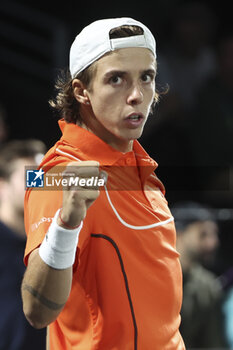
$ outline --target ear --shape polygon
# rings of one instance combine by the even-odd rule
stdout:
[[[77,79],[74,79],[72,82],[72,84],[74,95],[77,101],[82,104],[87,105],[91,104],[90,103],[88,92],[81,80]]]

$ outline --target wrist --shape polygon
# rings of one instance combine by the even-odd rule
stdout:
[[[69,219],[65,216],[64,215],[62,208],[59,211],[57,219],[57,224],[62,227],[66,229],[72,230],[75,229],[79,228],[80,224],[81,224],[82,220],[79,220],[78,223],[76,219],[75,223],[71,220],[67,220]]]
[[[68,268],[72,266],[75,260],[77,246],[80,232],[82,228],[83,222],[77,227],[73,229],[68,229],[61,226],[57,223],[58,218],[60,210],[60,208],[56,213],[51,224],[47,233],[39,249],[39,254],[42,260],[48,265],[53,268],[58,269],[64,269]]]

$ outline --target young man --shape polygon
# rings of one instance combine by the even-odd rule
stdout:
[[[65,82],[59,81],[57,99],[51,103],[65,117],[59,123],[63,136],[48,153],[41,164],[41,168],[55,170],[57,165],[66,166],[65,179],[69,178],[70,168],[77,177],[86,180],[93,178],[103,179],[108,172],[108,179],[101,191],[95,183],[92,187],[70,186],[63,191],[28,191],[25,200],[25,220],[28,239],[25,254],[27,269],[22,285],[24,311],[30,323],[37,328],[49,326],[50,350],[127,349],[183,350],[184,346],[179,330],[182,293],[181,271],[178,254],[175,249],[175,231],[173,219],[164,196],[164,187],[154,174],[157,164],[147,154],[136,140],[140,137],[154,101],[157,96],[155,90],[156,62],[155,40],[148,28],[141,23],[130,18],[118,18],[97,21],[88,26],[76,37],[70,52],[70,76]]]

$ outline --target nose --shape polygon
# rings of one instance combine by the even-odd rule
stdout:
[[[127,103],[131,105],[136,105],[142,103],[143,99],[143,94],[141,90],[140,84],[136,83],[131,87],[129,94],[127,98]]]

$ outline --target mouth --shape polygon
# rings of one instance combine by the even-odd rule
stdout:
[[[125,118],[127,119],[138,119],[143,118],[143,114],[141,113],[132,113],[128,115],[129,116]]]
[[[145,119],[143,114],[141,113],[132,113],[126,117],[125,120],[125,121],[130,128],[135,128],[141,125],[144,119]]]
[[[144,118],[143,114],[139,113],[133,113],[131,114],[124,119],[130,120],[137,121]]]

